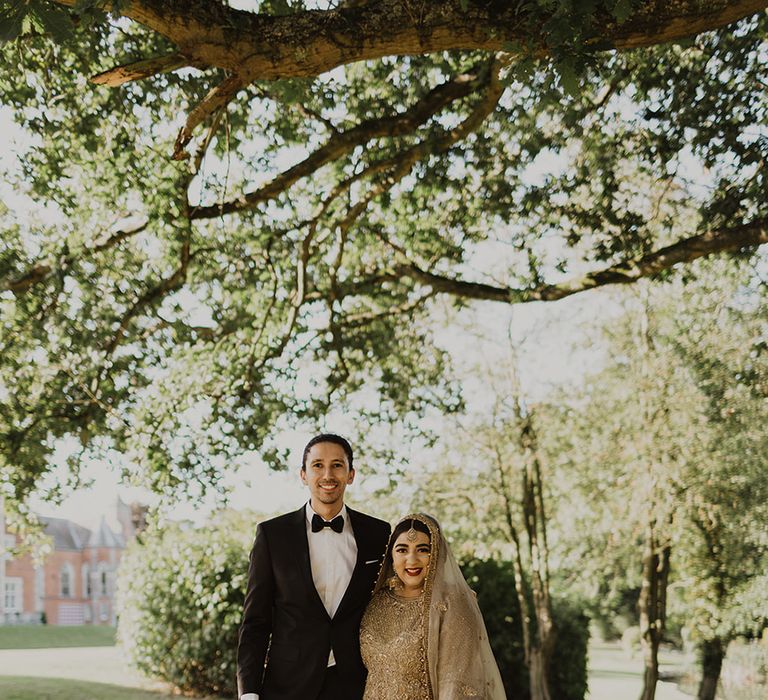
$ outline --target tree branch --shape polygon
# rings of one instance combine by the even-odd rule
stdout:
[[[190,257],[190,245],[188,235],[182,243],[179,264],[176,270],[168,277],[163,279],[139,298],[123,316],[111,340],[105,348],[105,357],[111,356],[121,342],[131,320],[146,307],[160,300],[167,294],[180,288],[185,283]]]
[[[408,277],[430,286],[437,292],[467,299],[487,300],[511,304],[535,301],[554,301],[594,288],[614,284],[631,284],[642,278],[650,277],[681,263],[689,263],[701,257],[762,245],[768,242],[768,218],[732,228],[712,230],[683,240],[648,254],[556,284],[541,285],[531,289],[502,287],[456,279],[424,270],[412,263],[398,265],[380,275],[373,275],[346,286],[339,292],[347,296],[367,293],[381,282],[397,280]]]
[[[482,122],[494,109],[504,89],[498,78],[502,63],[494,58],[484,72],[487,83],[486,93],[467,118],[455,128],[441,133],[437,138],[430,139],[393,158],[373,165],[350,179],[356,179],[392,166],[388,175],[369,190],[365,197],[353,206],[338,226],[342,240],[352,224],[374,198],[391,187],[409,172],[416,162],[427,155],[447,148],[479,127]],[[262,367],[269,360],[281,355],[290,339],[299,311],[308,298],[307,270],[309,265],[311,245],[322,217],[328,210],[331,204],[348,186],[348,181],[337,185],[321,206],[318,212],[308,223],[309,229],[301,243],[297,266],[297,285],[283,333],[275,346],[266,353],[259,363],[251,368],[251,374]],[[244,397],[254,389],[252,378],[249,384],[241,393]],[[426,301],[426,296],[419,301]]]
[[[425,293],[413,299],[398,305],[390,307],[378,312],[372,312],[345,315],[340,322],[346,327],[351,327],[362,326],[378,320],[394,316],[398,316],[407,315],[422,306],[436,295],[435,290],[430,290]]]
[[[236,74],[227,78],[221,83],[209,91],[203,100],[189,113],[186,123],[177,136],[172,156],[174,160],[188,159],[189,155],[184,149],[191,139],[195,128],[213,114],[224,110],[228,104],[245,84],[241,76]]]
[[[187,58],[177,52],[164,56],[151,58],[118,66],[90,77],[90,82],[100,85],[105,85],[109,87],[116,87],[128,82],[139,80],[161,73],[170,72],[189,65]]]
[[[31,268],[21,276],[10,280],[4,280],[0,289],[3,291],[11,291],[14,295],[19,296],[25,293],[33,286],[46,279],[52,271],[52,266],[45,263],[38,263]]]
[[[428,156],[444,152],[456,143],[478,129],[483,122],[494,110],[504,90],[499,78],[502,62],[493,57],[484,73],[487,84],[485,93],[468,117],[453,129],[442,131],[391,158],[374,163],[360,174],[365,177],[369,172],[386,172],[385,176],[369,188],[365,196],[351,207],[349,211],[339,225],[345,232],[367,207],[371,201],[393,187],[409,173],[414,165]]]
[[[266,332],[267,327],[278,299],[279,279],[271,259],[268,249],[263,251],[265,261],[272,275],[272,285],[271,296],[258,331],[252,338],[249,344],[249,350],[247,366],[247,381],[243,387],[243,394],[250,394],[255,387],[255,372],[257,367],[256,356],[256,352],[259,345]],[[268,352],[258,365],[260,368],[265,363],[270,351]],[[281,355],[284,345],[281,345],[279,351]]]
[[[56,267],[48,262],[38,262],[18,278],[0,281],[0,291],[11,291],[14,295],[19,296],[27,292],[32,287],[41,282],[45,281],[52,273],[57,272],[61,273],[72,262],[73,258],[70,254],[64,254],[59,259],[59,263]],[[145,230],[148,225],[148,221],[144,221],[134,227],[118,230],[102,242],[84,250],[83,253],[102,252]]]
[[[150,221],[146,220],[141,223],[131,228],[127,228],[119,230],[102,242],[96,244],[93,248],[93,252],[102,252],[118,244],[124,240],[144,231],[147,227]]]
[[[315,76],[341,65],[393,55],[415,55],[454,50],[501,51],[511,43],[536,46],[545,52],[548,14],[542,10],[532,26],[530,16],[518,10],[518,3],[463,2],[456,0],[437,2],[418,2],[418,12],[414,12],[414,0],[377,0],[357,6],[325,10],[305,10],[277,16],[232,9],[222,2],[184,2],[180,0],[133,0],[123,9],[123,15],[161,34],[173,42],[192,65],[223,68],[249,76],[249,81]],[[628,19],[620,24],[605,8],[594,17],[594,26],[602,30],[592,41],[608,48],[630,49],[679,40],[723,26],[766,8],[766,0],[679,0],[675,2],[643,0]],[[61,4],[73,7],[77,0],[55,0]]]
[[[346,131],[333,134],[327,142],[298,164],[281,173],[264,186],[227,203],[193,208],[191,213],[192,219],[209,219],[232,213],[253,209],[260,204],[275,198],[299,180],[312,174],[328,163],[335,161],[375,138],[402,136],[412,132],[452,102],[470,94],[485,82],[486,76],[481,65],[473,72],[456,76],[435,88],[404,112],[376,119],[367,120]]]

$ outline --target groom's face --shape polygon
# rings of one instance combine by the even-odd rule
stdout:
[[[336,505],[340,507],[343,502],[345,487],[353,482],[355,473],[354,469],[350,469],[346,454],[342,446],[329,442],[321,442],[311,446],[301,473],[302,482],[309,487],[311,498],[313,504],[322,503],[326,505]]]

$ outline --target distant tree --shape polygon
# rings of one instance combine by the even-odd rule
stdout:
[[[656,651],[664,633],[668,582],[675,580],[683,584],[684,598],[675,602],[699,647],[702,666],[699,700],[712,700],[728,642],[735,635],[754,627],[734,624],[744,618],[742,591],[751,590],[765,565],[768,552],[765,541],[766,502],[764,425],[765,413],[762,289],[739,281],[744,278],[726,263],[698,268],[698,278],[685,285],[678,281],[648,296],[646,337],[652,338],[652,345],[633,348],[619,322],[612,325],[611,357],[605,369],[594,376],[585,395],[570,397],[576,407],[571,424],[574,468],[583,476],[574,500],[597,495],[605,505],[596,512],[581,507],[579,530],[594,531],[584,544],[570,540],[583,555],[635,568],[626,544],[633,541],[642,551],[642,575],[639,579],[641,627],[646,643],[646,683],[643,697],[652,699],[657,671]],[[601,533],[605,540],[602,548],[597,544]],[[746,604],[764,610],[752,600]],[[594,568],[584,573],[594,577]]]
[[[679,551],[684,558],[682,575],[686,617],[699,651],[702,674],[697,700],[714,700],[728,644],[739,634],[759,634],[768,623],[768,589],[762,588],[762,596],[754,596],[768,564],[766,525],[768,521],[768,442],[763,427],[768,419],[768,362],[766,336],[765,295],[763,289],[739,289],[726,270],[719,283],[703,289],[696,285],[685,291],[684,302],[687,307],[706,310],[694,323],[679,318],[670,329],[670,339],[683,363],[690,368],[705,401],[701,407],[706,421],[696,437],[702,444],[704,455],[686,477],[685,514],[689,527]]]
[[[421,486],[414,494],[414,507],[438,513],[447,531],[473,555],[495,555],[507,560],[513,573],[515,607],[518,611],[525,665],[528,672],[531,700],[548,700],[553,697],[553,655],[558,642],[551,594],[545,469],[538,443],[538,426],[534,408],[523,394],[518,375],[516,359],[512,356],[509,362],[493,371],[485,370],[489,398],[493,406],[490,416],[473,416],[455,421],[456,431],[437,467],[427,478],[416,474],[412,479]]]

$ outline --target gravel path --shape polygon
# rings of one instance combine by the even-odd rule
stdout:
[[[148,690],[168,691],[168,685],[150,681],[128,667],[120,646],[111,647],[87,647],[13,650],[0,650],[0,675],[25,676],[74,679],[112,684]]]

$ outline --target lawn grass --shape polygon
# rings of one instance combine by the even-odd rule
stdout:
[[[115,628],[107,626],[86,625],[82,626],[21,625],[20,625],[0,625],[0,649],[25,649],[75,647],[113,646],[115,642]]]
[[[0,676],[0,697],[4,700],[162,700],[173,696],[162,693],[153,692],[107,684],[55,678],[47,678],[43,679],[19,676]]]

